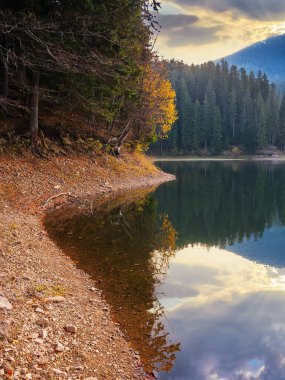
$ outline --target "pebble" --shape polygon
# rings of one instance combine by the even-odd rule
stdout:
[[[156,379],[158,379],[158,372],[154,370],[152,372],[153,377]]]
[[[9,301],[5,296],[1,295],[0,296],[0,309],[2,309],[11,310],[13,307]]]
[[[55,351],[58,352],[63,352],[64,350],[64,346],[59,342],[57,342],[54,347]]]
[[[66,372],[64,372],[58,369],[54,368],[55,369],[52,369],[54,373],[58,375],[62,375],[66,376],[67,375]]]
[[[44,313],[44,310],[39,307],[36,307],[35,312],[40,313]]]
[[[71,334],[75,334],[77,331],[77,327],[72,325],[66,325],[65,327],[64,325],[64,330],[69,333]]]
[[[49,361],[48,358],[41,355],[37,360],[37,362],[39,365],[43,365],[48,364]]]
[[[37,319],[36,323],[38,326],[43,327],[47,327],[49,323],[47,319],[43,318],[38,320]]]
[[[2,340],[7,340],[9,335],[9,322],[4,320],[5,321],[0,321],[0,338],[4,339]]]
[[[65,297],[61,296],[55,296],[53,297],[49,297],[44,300],[47,303],[59,303],[64,302],[66,301]]]
[[[48,331],[45,329],[41,329],[39,332],[39,336],[44,339],[46,339],[48,335]]]
[[[38,338],[39,336],[39,334],[37,333],[33,333],[29,335],[28,338],[29,339],[33,340]]]
[[[82,366],[75,366],[74,369],[78,371],[83,371],[84,369],[84,367]]]

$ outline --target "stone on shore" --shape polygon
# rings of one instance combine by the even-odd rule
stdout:
[[[5,296],[1,295],[0,296],[0,309],[2,309],[11,310],[13,307],[9,301]]]

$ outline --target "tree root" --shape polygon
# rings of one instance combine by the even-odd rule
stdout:
[[[62,193],[52,196],[46,200],[44,204],[43,203],[43,208],[45,208],[51,200],[58,198],[62,196],[67,196],[67,198],[73,198],[78,200],[78,198],[70,193],[71,192],[66,192]]]

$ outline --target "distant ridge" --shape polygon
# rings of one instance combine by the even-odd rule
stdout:
[[[269,38],[263,41],[256,43],[233,54],[223,58],[231,65],[243,66],[247,71],[253,71],[257,74],[259,70],[266,73],[270,80],[278,84],[285,82],[285,34]]]

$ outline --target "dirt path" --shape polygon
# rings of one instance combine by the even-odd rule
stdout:
[[[0,354],[0,379],[70,379],[100,380],[146,379],[154,377],[145,375],[141,368],[139,355],[133,351],[120,329],[111,319],[108,305],[104,302],[104,297],[87,275],[78,269],[74,263],[49,239],[43,227],[42,220],[46,200],[61,193],[69,193],[73,196],[88,200],[124,189],[152,186],[173,178],[155,169],[149,161],[138,155],[125,155],[123,159],[82,157],[54,158],[49,161],[38,160],[31,156],[19,158],[9,156],[0,158]],[[51,199],[48,206],[65,201],[66,195]]]

